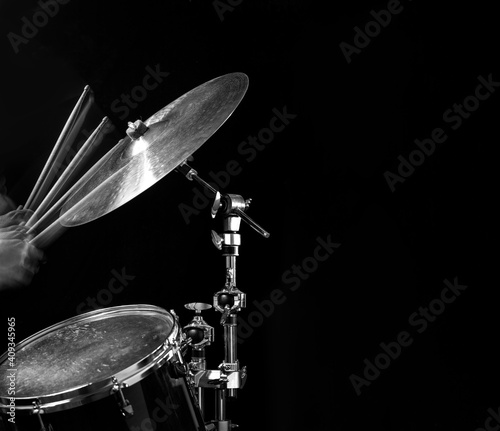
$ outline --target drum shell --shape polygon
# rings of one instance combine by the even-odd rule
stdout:
[[[41,420],[47,431],[90,431],[179,430],[194,431],[205,430],[202,417],[195,398],[186,380],[186,369],[183,363],[179,326],[175,313],[152,305],[140,304],[114,307],[93,311],[58,323],[35,334],[19,343],[16,350],[17,378],[21,369],[24,374],[20,391],[24,396],[15,398],[15,424],[9,421],[10,399],[4,388],[0,398],[0,431],[38,431],[42,429]],[[71,379],[72,374],[65,371],[63,380],[56,375],[60,370],[67,370],[64,366],[51,367],[59,362],[63,364],[83,364],[74,370],[87,373],[61,385],[57,384],[66,379]],[[93,370],[116,353],[119,360],[111,372],[99,379]],[[126,417],[122,412],[122,396],[131,403],[134,414]],[[23,370],[33,370],[31,360],[38,356],[42,359],[35,361],[37,373],[26,374]],[[0,355],[0,366],[8,367],[8,354]],[[74,358],[99,358],[90,365]],[[43,412],[39,415],[33,413],[35,403]],[[97,344],[93,342],[96,333],[102,336]],[[108,348],[100,349],[105,342]]]
[[[146,431],[150,430],[167,431],[204,431],[205,429],[200,410],[179,364],[168,362],[150,374],[141,381],[122,390],[126,400],[130,402],[134,412],[132,416],[127,418],[121,413],[119,396],[111,394],[97,401],[60,411],[39,415],[48,431],[110,431]],[[30,415],[26,414],[15,414],[15,425],[8,421],[10,416],[2,414],[0,422],[0,431],[39,431],[41,426],[37,415]]]

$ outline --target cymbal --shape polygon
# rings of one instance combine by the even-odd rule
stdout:
[[[65,227],[78,226],[94,220],[118,208],[150,187],[181,164],[207,141],[230,116],[242,100],[248,87],[248,77],[243,73],[231,73],[211,80],[189,91],[147,119],[144,123],[148,128],[142,136],[129,135],[120,141],[100,160],[92,168],[88,179],[82,187],[70,196],[61,209],[59,221]]]

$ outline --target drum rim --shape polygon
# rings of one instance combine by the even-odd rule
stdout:
[[[114,315],[130,315],[130,311],[140,315],[146,312],[156,315],[160,314],[171,318],[173,324],[172,329],[163,343],[140,360],[109,377],[93,382],[89,382],[83,385],[73,387],[60,392],[26,397],[18,397],[0,396],[0,413],[4,413],[9,410],[11,397],[15,399],[16,411],[32,411],[34,403],[38,403],[44,412],[64,410],[92,402],[111,395],[111,389],[115,383],[115,379],[121,384],[129,386],[142,380],[169,360],[177,353],[178,349],[175,341],[181,333],[176,314],[163,308],[147,304],[136,304],[111,307],[92,311],[66,319],[41,330],[21,341],[16,347],[20,349],[48,334],[76,322],[81,323],[89,320],[93,320],[97,317],[104,318]],[[6,352],[0,356],[0,364],[4,363],[8,356]]]

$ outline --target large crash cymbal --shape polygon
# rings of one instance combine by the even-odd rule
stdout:
[[[150,187],[181,164],[207,141],[230,116],[242,100],[248,87],[248,76],[242,73],[231,73],[211,80],[193,89],[177,99],[149,118],[143,123],[149,128],[143,135],[134,139],[128,136],[120,141],[93,167],[90,177],[81,188],[70,196],[61,209],[59,221],[63,226],[70,227],[81,225],[94,220],[118,208]]]

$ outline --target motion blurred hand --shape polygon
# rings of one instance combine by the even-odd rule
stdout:
[[[23,225],[32,212],[28,211],[17,210],[6,214],[5,216],[0,216],[0,291],[29,285],[35,275],[38,271],[40,263],[44,258],[44,253],[29,243],[33,236],[32,234],[28,234],[28,228]]]
[[[0,229],[12,226],[17,226],[22,225],[27,222],[33,213],[33,211],[24,209],[18,209],[9,212],[6,214],[0,216]]]
[[[6,214],[6,213],[15,209],[16,208],[15,204],[12,199],[8,196],[5,177],[2,175],[0,175],[0,215]]]

